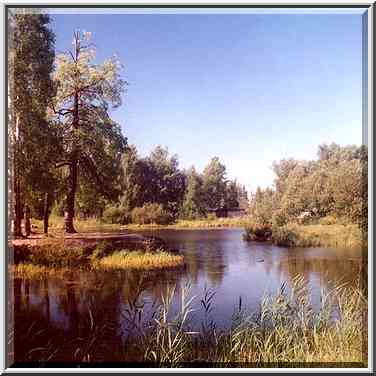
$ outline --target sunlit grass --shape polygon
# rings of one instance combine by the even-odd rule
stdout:
[[[115,269],[137,269],[141,270],[158,269],[178,267],[184,265],[184,257],[181,255],[176,255],[163,251],[154,252],[132,251],[123,250],[115,252],[110,255],[92,261],[92,267],[96,269],[104,269],[108,270]]]

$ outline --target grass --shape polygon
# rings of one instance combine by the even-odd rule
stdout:
[[[116,270],[121,269],[136,269],[143,270],[172,268],[182,266],[184,263],[184,257],[181,255],[175,255],[165,251],[151,252],[122,250],[92,261],[92,267],[95,269]]]
[[[350,247],[362,247],[362,233],[358,226],[354,224],[344,225],[338,224],[324,225],[320,224],[312,225],[298,225],[290,224],[282,227],[273,227],[272,241],[276,244],[283,246],[306,247],[314,247],[318,246],[329,247],[341,247],[345,248]]]

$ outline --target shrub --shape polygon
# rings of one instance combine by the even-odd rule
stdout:
[[[130,213],[124,208],[116,206],[111,206],[106,208],[103,214],[103,218],[104,222],[114,224],[126,224],[130,223],[131,219]]]
[[[271,231],[271,227],[268,225],[254,223],[249,225],[245,228],[245,232],[243,235],[243,239],[247,241],[260,240],[269,240],[272,233]]]
[[[298,231],[296,226],[294,225],[285,225],[280,227],[276,226],[273,226],[272,231],[272,239],[273,243],[282,246],[292,247],[297,245],[298,241]]]
[[[132,222],[138,224],[142,225],[147,224],[156,224],[165,225],[173,222],[173,218],[171,214],[164,210],[161,204],[153,203],[147,203],[140,207],[134,208],[131,213]]]
[[[64,241],[59,242],[55,242],[40,244],[40,245],[31,247],[29,251],[28,261],[34,264],[49,266],[76,266],[80,265],[86,261],[90,251],[79,246],[66,245]]]

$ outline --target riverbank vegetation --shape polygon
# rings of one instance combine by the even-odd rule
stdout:
[[[256,237],[256,231],[259,238],[270,239],[277,244],[291,246],[356,246],[367,240],[368,222],[368,206],[367,171],[368,161],[367,150],[365,146],[351,146],[341,147],[335,144],[327,145],[319,145],[318,152],[318,159],[311,161],[301,161],[293,159],[283,160],[273,165],[273,170],[276,176],[275,183],[275,189],[267,188],[263,190],[259,188],[250,199],[250,212],[253,222],[246,230],[245,239],[252,240]]]
[[[160,304],[153,307],[153,313],[148,314],[149,319],[144,317],[147,306],[138,302],[137,296],[134,300],[119,317],[126,322],[130,332],[122,342],[111,335],[111,323],[104,322],[100,313],[88,308],[80,321],[80,339],[74,331],[69,337],[60,329],[49,323],[49,333],[54,332],[54,336],[43,336],[44,331],[40,330],[38,322],[33,322],[32,327],[24,327],[22,342],[22,352],[17,353],[19,362],[29,362],[45,360],[45,364],[73,360],[78,363],[115,361],[125,365],[129,363],[151,367],[297,367],[367,367],[367,303],[362,287],[338,286],[326,291],[321,291],[320,307],[312,307],[306,281],[297,275],[288,288],[284,283],[275,295],[264,295],[257,312],[248,312],[244,307],[241,299],[234,311],[230,330],[222,330],[216,327],[211,318],[215,306],[215,291],[205,291],[202,297],[190,296],[189,290],[183,287],[179,293],[181,302],[180,311],[172,310],[173,296],[179,292],[174,287],[170,287],[163,296]],[[196,313],[192,303],[199,299],[204,318],[201,325],[192,326],[191,318]]]

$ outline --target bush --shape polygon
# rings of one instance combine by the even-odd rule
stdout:
[[[243,235],[243,239],[247,241],[262,240],[269,240],[270,238],[272,233],[271,228],[269,225],[261,225],[256,223],[254,224],[249,225],[245,228],[245,232]]]
[[[272,240],[274,244],[281,246],[293,247],[297,245],[298,241],[298,231],[296,226],[292,225],[285,225],[280,227],[276,226],[273,226],[272,231]]]
[[[53,242],[46,242],[37,246],[31,247],[28,252],[28,257],[23,261],[28,261],[34,264],[47,266],[52,267],[60,267],[77,266],[81,265],[86,262],[90,252],[82,247],[69,245],[62,241],[58,242],[57,241]]]
[[[103,220],[105,223],[118,224],[126,224],[130,223],[131,219],[131,216],[127,209],[121,207],[115,206],[113,207],[111,206],[106,208],[103,214]]]
[[[161,204],[153,203],[147,203],[140,207],[134,208],[131,213],[132,222],[136,224],[144,225],[145,224],[156,224],[165,225],[173,222],[173,218],[171,214],[164,210]]]

